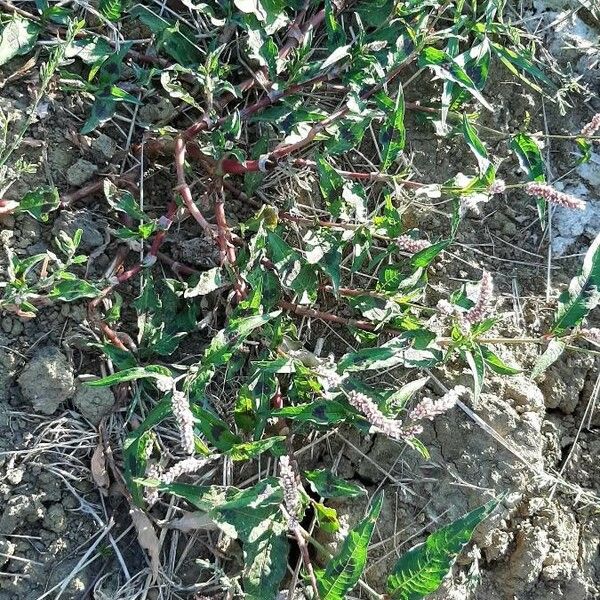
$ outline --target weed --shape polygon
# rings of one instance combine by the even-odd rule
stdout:
[[[136,150],[142,168],[163,164],[174,169],[175,186],[161,216],[143,206],[132,173],[99,182],[60,198],[56,188],[39,188],[0,210],[26,212],[39,219],[99,190],[122,225],[114,234],[127,245],[105,280],[92,282],[74,273],[85,258],[76,254],[81,234],[56,239],[65,261],[50,252],[12,261],[1,307],[30,317],[42,303],[88,299],[90,319],[103,336],[102,347],[115,372],[90,384],[131,390],[130,423],[122,448],[117,449],[143,547],[151,554],[153,573],[158,576],[152,524],[139,507],[157,507],[166,496],[183,498],[226,534],[242,543],[245,565],[234,583],[222,573],[230,589],[242,588],[246,598],[275,599],[284,582],[291,540],[299,549],[306,579],[306,593],[324,600],[342,600],[358,584],[371,598],[421,598],[437,589],[476,526],[500,503],[495,499],[435,532],[400,559],[389,575],[384,596],[361,580],[370,540],[383,502],[381,493],[372,498],[365,517],[347,534],[336,555],[317,569],[308,548],[329,555],[302,523],[310,506],[323,530],[333,532],[341,528],[330,498],[353,498],[366,490],[328,470],[303,471],[295,455],[311,434],[352,426],[364,435],[378,431],[428,457],[421,440],[422,423],[455,408],[469,391],[458,384],[439,399],[413,400],[428,381],[422,372],[446,365],[470,369],[476,402],[490,372],[510,376],[522,371],[505,363],[490,347],[506,343],[533,343],[547,346],[532,374],[536,377],[578,339],[596,340],[598,332],[583,325],[600,298],[600,236],[591,246],[579,275],[560,297],[556,317],[546,336],[519,340],[494,337],[490,332],[498,325],[492,276],[484,270],[477,285],[464,286],[430,307],[426,295],[430,266],[454,245],[465,211],[476,210],[493,195],[522,192],[535,198],[540,224],[546,226],[550,203],[585,210],[585,203],[549,185],[541,149],[544,136],[523,129],[511,135],[481,125],[479,111],[494,110],[485,93],[491,66],[506,68],[519,82],[553,101],[564,101],[560,86],[546,74],[531,45],[522,43],[519,30],[505,20],[502,1],[305,2],[276,0],[187,3],[191,18],[174,20],[172,11],[114,0],[101,0],[97,17],[106,20],[120,35],[95,38],[69,8],[43,5],[38,16],[21,11],[3,19],[0,63],[31,50],[41,35],[61,35],[43,68],[31,115],[54,77],[93,101],[80,133],[89,134],[160,93],[180,104],[175,119],[146,129]],[[417,181],[407,157],[409,114],[472,154],[471,174],[458,173],[448,181]],[[168,256],[174,224],[189,216],[197,222],[199,233],[218,248],[219,264],[201,272]],[[308,320],[337,327],[359,348],[327,358],[309,350],[301,322]],[[208,482],[215,463],[256,465],[265,458],[270,466],[242,486],[180,483],[185,475]],[[528,180],[508,183],[497,177],[500,160],[489,150],[487,135],[514,154]],[[126,326],[117,289],[127,282],[138,282],[139,294],[133,303],[138,319],[137,343],[118,329]],[[411,224],[411,203],[427,204],[438,200],[445,231],[423,231]],[[589,160],[591,145],[598,140],[598,114],[572,138],[578,162]],[[373,384],[375,374],[402,367],[412,380],[400,390]],[[146,54],[121,35],[134,20],[155,42]],[[234,228],[227,215],[233,198],[258,210]],[[0,168],[8,163],[32,121],[31,116],[0,155]],[[203,339],[200,358],[185,353],[184,341]],[[407,102],[404,96],[417,79],[423,90],[418,102]],[[172,268],[176,278],[157,276],[159,262]],[[76,61],[88,71],[85,77],[67,69]],[[18,49],[7,49],[7,38],[18,39]],[[113,299],[107,314],[99,310]],[[289,586],[295,592],[298,571]],[[295,191],[285,194],[291,180]]]

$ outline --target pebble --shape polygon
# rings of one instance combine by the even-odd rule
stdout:
[[[72,186],[81,186],[86,182],[98,171],[98,167],[94,164],[84,159],[80,159],[67,170],[66,175],[67,182]]]
[[[5,333],[11,333],[13,325],[12,318],[8,316],[7,316],[2,319],[1,325],[2,329]]]
[[[102,154],[105,158],[109,159],[113,157],[116,151],[116,143],[113,139],[106,135],[101,133],[97,138],[93,140],[91,145],[92,149]]]

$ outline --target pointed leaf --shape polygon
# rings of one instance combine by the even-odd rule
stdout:
[[[569,288],[562,293],[559,298],[559,304],[555,318],[555,322],[551,330],[553,334],[560,336],[566,333],[573,328],[581,324],[590,311],[597,307],[600,302],[600,234],[598,234],[585,255],[581,273],[571,281]]]
[[[321,600],[345,600],[348,592],[352,590],[357,583],[364,569],[367,558],[367,550],[376,522],[381,510],[383,499],[382,492],[373,499],[371,506],[365,519],[352,529],[346,537],[338,554],[328,562],[324,571],[318,574],[317,581]]]
[[[450,524],[429,535],[424,544],[415,547],[402,556],[395,566],[387,582],[387,590],[391,600],[419,600],[436,591],[450,570],[462,548],[468,543],[476,526],[481,522],[498,506],[498,500],[493,500],[474,510]]]

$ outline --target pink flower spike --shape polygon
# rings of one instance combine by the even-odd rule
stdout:
[[[525,192],[529,195],[543,198],[549,202],[556,205],[572,209],[582,210],[586,210],[586,202],[572,195],[561,192],[549,185],[535,182],[530,182],[525,187]]]
[[[460,385],[448,391],[441,399],[435,401],[430,398],[426,397],[413,408],[409,414],[409,418],[414,421],[427,419],[432,420],[437,416],[446,412],[455,406],[460,396],[467,391],[465,387]]]
[[[488,271],[483,271],[482,278],[479,289],[479,294],[475,305],[466,312],[463,316],[463,320],[469,325],[477,323],[487,317],[493,297],[493,281],[491,276]]]
[[[177,390],[173,389],[171,404],[173,413],[179,429],[181,445],[185,453],[190,455],[195,453],[194,426],[194,417],[189,405],[189,402],[185,393]]]
[[[590,122],[583,127],[581,131],[582,136],[587,137],[593,137],[600,128],[600,113],[596,113],[593,117]]]
[[[586,329],[582,329],[579,333],[583,338],[592,343],[600,346],[600,328],[588,328]]]
[[[296,477],[288,456],[284,455],[279,458],[279,477],[284,497],[284,504],[288,517],[288,529],[292,531],[299,527],[298,518],[301,506],[301,502],[299,490],[296,481]]]
[[[400,249],[411,254],[414,254],[431,246],[430,242],[426,240],[420,240],[414,239],[408,235],[401,235],[395,240]]]
[[[504,193],[506,189],[506,184],[504,180],[500,179],[496,179],[491,185],[489,188],[489,194],[491,195],[495,195]]]

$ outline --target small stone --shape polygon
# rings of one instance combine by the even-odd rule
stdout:
[[[517,233],[517,228],[516,224],[512,221],[508,220],[504,225],[503,230],[503,232],[506,236],[510,237],[514,237]]]
[[[92,163],[84,159],[80,159],[67,170],[66,174],[67,182],[72,186],[80,186],[86,182],[98,171],[98,167]]]
[[[101,133],[97,138],[93,140],[91,145],[93,150],[102,154],[105,158],[109,159],[113,157],[116,151],[116,143],[113,139],[106,135]]]
[[[3,567],[10,559],[10,557],[14,555],[16,549],[15,544],[3,538],[0,538],[0,567]]]
[[[57,348],[49,346],[41,349],[35,354],[23,371],[18,380],[24,399],[32,403],[35,411],[44,414],[53,414],[63,402],[72,396],[75,390],[73,371],[71,366],[66,358]]]
[[[95,388],[82,385],[77,388],[73,401],[73,404],[77,409],[88,421],[94,425],[98,425],[101,419],[110,412],[114,404],[114,397],[109,388],[99,387],[101,388]]]
[[[22,333],[24,329],[24,325],[20,319],[14,318],[13,321],[12,329],[11,330],[11,334],[13,337],[17,337]]]
[[[0,533],[5,534],[12,534],[18,526],[22,525],[25,521],[29,523],[33,523],[44,517],[44,508],[36,497],[22,495],[12,496],[5,504],[5,508],[0,519]]]
[[[78,229],[82,230],[81,244],[80,248],[85,251],[89,251],[101,246],[104,242],[104,236],[101,230],[106,227],[106,222],[103,223],[96,220],[91,212],[86,210],[80,210],[75,212],[63,211],[55,221],[53,228],[53,234],[57,235],[62,231],[72,238]]]
[[[155,103],[147,102],[139,109],[139,118],[141,122],[148,123],[152,123],[167,120],[174,114],[174,108],[172,103],[166,98],[161,98]]]
[[[0,400],[4,400],[8,395],[11,378],[17,362],[15,354],[9,350],[10,346],[10,342],[4,336],[0,335]]]
[[[2,330],[7,333],[9,333],[12,331],[13,323],[11,317],[7,316],[2,319],[1,327],[2,325]]]
[[[47,529],[56,533],[63,533],[67,528],[67,517],[62,505],[57,503],[50,506],[47,511],[42,525]]]
[[[23,467],[16,467],[18,468],[8,469],[6,473],[6,477],[9,483],[13,485],[19,485],[23,479],[24,471]]]

